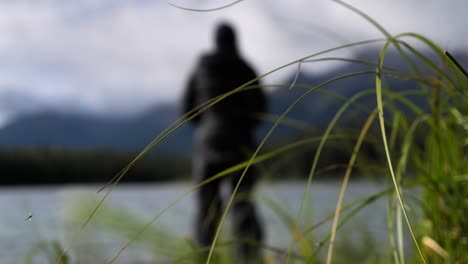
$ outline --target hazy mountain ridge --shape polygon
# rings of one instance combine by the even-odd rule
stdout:
[[[133,118],[111,119],[86,115],[73,115],[62,113],[45,112],[28,115],[19,118],[9,125],[0,130],[0,146],[7,147],[28,147],[32,146],[47,147],[53,147],[76,148],[84,149],[89,148],[111,148],[135,151],[141,149],[153,139],[157,134],[171,124],[167,118],[168,107],[172,110],[172,113],[178,113],[177,106],[171,105],[164,108],[158,107],[140,116]],[[172,146],[176,148],[178,144]]]
[[[108,118],[86,115],[59,113],[49,111],[25,115],[16,119],[10,124],[0,130],[0,147],[9,148],[38,146],[43,147],[60,147],[76,149],[97,148],[106,148],[130,151],[139,151],[181,115],[177,101],[156,106],[142,114],[132,118]],[[329,96],[323,93],[314,92],[306,97],[287,117],[293,119],[302,120],[314,127],[321,128],[325,127],[344,101]],[[335,82],[331,85],[324,86],[321,90],[326,90],[348,98],[362,90],[373,88],[375,80],[373,74],[356,76]],[[366,70],[373,70],[373,67],[345,62],[342,66],[322,75],[315,75],[311,73],[302,72],[297,80],[296,84],[306,84],[311,87],[341,75],[348,73]],[[287,107],[304,93],[307,89],[296,87],[292,89],[285,88],[272,91],[269,95],[270,114],[280,115]],[[160,151],[178,153],[186,152],[191,149],[192,133],[191,125],[182,128],[167,139],[158,147]],[[386,65],[399,69],[406,69],[406,64],[391,52],[386,59]],[[416,83],[388,78],[388,84],[399,91]],[[275,134],[277,138],[296,133],[294,129],[281,126]],[[359,101],[370,109],[375,106],[375,96],[369,96]],[[359,121],[361,114],[351,113],[343,123]],[[367,58],[376,61],[375,57],[376,51],[372,50],[365,54],[361,54],[360,58]],[[259,133],[263,134],[271,125],[265,124]],[[283,83],[292,83],[294,75]],[[425,104],[424,100],[416,99],[419,105]],[[465,62],[466,56],[461,56]]]

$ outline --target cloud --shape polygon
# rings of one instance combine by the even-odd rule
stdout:
[[[32,1],[0,1],[0,101],[6,101],[7,94],[16,93],[16,105],[29,104],[57,109],[121,115],[136,113],[165,100],[176,100],[184,87],[187,77],[200,53],[211,48],[212,28],[219,20],[229,20],[237,27],[243,54],[254,63],[259,73],[263,73],[296,59],[343,43],[382,36],[378,31],[360,17],[332,1],[279,0],[266,2],[250,0],[217,12],[189,12],[171,7],[164,1],[140,1],[107,0],[65,1],[54,0]],[[448,5],[435,1],[392,1],[350,0],[349,3],[361,8],[387,27],[393,33],[415,31],[427,34],[443,45],[454,48],[467,41],[468,35],[463,25],[464,13],[468,6],[464,0],[452,0]],[[226,1],[212,1],[178,0],[175,4],[204,8],[222,5]],[[267,81],[278,82],[295,68],[271,76]],[[3,109],[0,112],[22,112],[21,108]],[[310,67],[317,72],[327,70],[321,65]]]

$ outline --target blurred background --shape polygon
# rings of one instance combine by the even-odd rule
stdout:
[[[324,50],[353,42],[384,37],[378,30],[356,14],[335,3],[328,1],[309,3],[305,1],[281,2],[244,1],[232,7],[214,12],[192,12],[173,7],[165,1],[113,1],[97,0],[68,2],[44,1],[1,1],[0,6],[0,147],[2,160],[14,159],[9,164],[23,160],[32,163],[30,167],[17,164],[23,171],[48,160],[58,168],[64,156],[67,162],[78,158],[82,162],[110,158],[124,164],[130,158],[120,156],[113,152],[137,153],[181,115],[179,108],[180,96],[198,56],[212,47],[213,29],[219,21],[228,21],[237,28],[242,53],[261,75],[287,63]],[[385,1],[377,3],[373,1],[348,1],[373,17],[391,33],[417,32],[435,41],[443,48],[450,50],[461,59],[466,58],[468,37],[464,21],[464,13],[468,4],[461,0],[453,0],[443,4],[438,1]],[[324,128],[342,102],[313,95],[309,97],[289,116],[306,122],[310,127]],[[319,63],[303,63],[297,83],[315,85],[343,73],[361,69],[354,64],[332,61],[323,61]],[[189,154],[191,149],[191,128],[185,127],[158,146],[156,152],[164,156]],[[378,44],[339,50],[321,57],[365,58],[375,62],[382,43]],[[280,114],[301,91],[289,91],[269,86],[271,114]],[[269,75],[262,80],[264,84],[289,86],[295,77],[298,66],[292,66]],[[348,97],[358,90],[373,87],[373,78],[359,77],[347,82],[346,87],[332,87],[328,89]],[[226,1],[176,1],[172,4],[203,9],[223,5]],[[31,173],[19,173],[16,168],[0,181],[7,183],[23,183],[22,177],[33,177]],[[388,56],[386,63],[399,68],[405,62]],[[47,182],[53,175],[47,173],[39,179],[28,179],[23,182]],[[90,150],[111,151],[105,155],[86,153]],[[86,175],[73,176],[73,181],[85,181]],[[292,134],[278,130],[276,139]],[[99,180],[105,180],[112,172],[105,171]],[[62,173],[57,182],[71,180]],[[41,171],[55,168],[34,168],[35,174]],[[64,164],[66,168],[83,166]]]
[[[264,1],[248,0],[215,12],[193,12],[174,7],[166,1],[150,0],[93,0],[71,1],[43,0],[0,1],[0,169],[2,173],[0,177],[0,249],[0,258],[9,263],[20,263],[16,260],[34,263],[47,263],[47,257],[70,241],[70,217],[81,214],[80,205],[70,206],[82,197],[94,195],[96,190],[115,175],[161,132],[181,116],[179,105],[182,92],[200,54],[211,49],[215,24],[227,20],[236,28],[242,55],[251,62],[258,74],[263,74],[295,60],[335,47],[354,42],[385,37],[366,20],[333,1]],[[190,162],[192,146],[192,127],[188,125],[178,130],[136,164],[123,181],[137,183],[117,188],[114,202],[126,212],[133,208],[136,213],[126,219],[142,218],[131,223],[137,226],[158,213],[190,185]],[[435,0],[393,1],[350,0],[345,2],[358,8],[375,19],[391,33],[417,32],[433,40],[441,47],[449,50],[466,66],[468,61],[468,32],[466,26],[467,0],[439,1]],[[300,87],[288,88],[293,83],[312,86],[340,75],[375,67],[335,61],[320,61],[287,67],[262,79],[270,100],[270,115],[264,116],[265,124],[259,131],[259,138],[263,137],[279,115],[306,90]],[[322,134],[343,101],[334,97],[314,93],[298,105],[268,141],[266,149],[272,149],[286,142]],[[316,146],[310,146],[263,166],[266,182],[260,189],[262,194],[274,194],[268,185],[280,179],[289,189],[276,192],[280,201],[283,194],[286,206],[298,207],[302,194],[301,182],[308,176]],[[339,184],[332,181],[349,158],[353,144],[330,143],[318,168],[323,187],[315,187],[331,197],[337,197]],[[374,76],[361,76],[334,83],[325,90],[347,98],[362,90],[374,87]],[[321,56],[366,60],[376,63],[383,42],[338,50]],[[357,134],[367,116],[350,110],[340,122],[339,131]],[[190,221],[180,221],[191,216],[190,198],[168,221],[179,219],[180,232],[169,232],[173,237],[189,236]],[[227,4],[231,1],[175,0],[171,4],[192,8],[207,9]],[[369,194],[385,187],[374,182],[378,175],[370,173],[363,184],[353,183],[354,193]],[[386,59],[386,65],[399,69],[408,68],[392,49]],[[153,255],[136,250],[126,258],[150,261]],[[281,246],[287,245],[279,231],[269,235],[269,242]],[[365,161],[381,159],[376,150],[370,146],[365,149]],[[335,207],[336,199],[329,206],[315,208],[323,216]],[[388,84],[402,90],[403,79],[391,79]],[[375,230],[385,229],[386,224],[384,218],[375,220]],[[371,108],[375,106],[375,96],[370,96],[361,102]],[[425,47],[418,42],[407,40],[425,52]],[[118,245],[103,246],[111,251],[126,239],[120,239]],[[94,259],[109,258],[107,251]],[[102,245],[112,244],[108,234]],[[116,227],[117,232],[126,232],[124,227]],[[33,224],[24,221],[31,214]],[[102,243],[96,237],[87,242]],[[76,261],[81,256],[77,253],[71,259]],[[264,214],[269,214],[267,206],[263,206]],[[427,101],[417,101],[424,108]],[[143,187],[140,182],[152,182]],[[102,224],[112,229],[112,223]],[[169,190],[172,195],[163,194]]]

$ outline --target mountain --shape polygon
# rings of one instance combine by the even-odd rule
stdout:
[[[155,107],[138,116],[130,118],[108,118],[85,115],[67,114],[48,111],[26,115],[16,119],[12,123],[0,130],[0,147],[9,148],[38,146],[47,147],[56,146],[73,149],[94,148],[108,148],[129,151],[138,151],[142,149],[181,115],[177,103],[167,103]],[[323,91],[332,92],[345,98],[349,98],[358,92],[375,87],[375,78],[373,74],[368,74],[346,78],[332,83],[323,87],[317,92],[311,93],[294,108],[286,117],[302,121],[313,127],[322,129],[327,126],[331,119],[345,101],[329,95]],[[292,76],[284,82],[285,88],[277,89],[269,93],[270,114],[280,115],[298,98],[308,90],[297,86],[291,89],[286,88],[296,78]],[[311,87],[341,75],[349,73],[374,69],[374,67],[352,63],[343,63],[343,65],[325,74],[317,75],[307,72],[301,72],[295,84],[306,84]],[[183,127],[170,136],[158,147],[159,151],[167,153],[184,153],[191,150],[193,128],[189,125]],[[367,117],[364,112],[348,110],[340,123],[347,125],[362,125],[360,121]],[[386,78],[386,84],[395,91],[401,91],[405,89],[417,87],[415,82],[390,78]],[[386,58],[385,64],[389,66],[400,70],[408,68],[407,64],[391,52]],[[299,133],[297,129],[282,124],[274,134],[273,138],[281,138]],[[375,95],[372,94],[358,101],[369,109],[375,108]],[[368,59],[375,62],[378,50],[370,50],[358,57],[362,59]],[[413,101],[426,108],[426,99],[419,97],[412,97]],[[262,126],[259,134],[264,135],[271,126],[271,122]]]
[[[177,105],[162,105],[148,111],[142,115],[133,118],[111,119],[86,115],[75,115],[52,112],[37,113],[21,117],[0,131],[0,146],[9,148],[37,146],[42,147],[60,147],[76,149],[101,148],[109,148],[130,151],[137,151],[142,149],[162,131],[175,120],[178,114]],[[185,127],[175,133],[160,146],[165,152],[178,152],[182,149],[188,150],[186,146],[191,146],[191,133],[189,127]]]

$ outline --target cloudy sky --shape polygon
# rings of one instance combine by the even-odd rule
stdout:
[[[0,125],[4,124],[21,114],[50,109],[68,112],[76,112],[120,116],[135,114],[167,100],[178,100],[187,77],[199,53],[211,49],[212,29],[218,21],[230,21],[238,30],[242,52],[256,67],[259,73],[264,73],[271,69],[306,55],[349,42],[382,37],[378,31],[360,17],[340,5],[329,0],[308,1],[304,0],[245,0],[232,7],[214,12],[191,12],[172,7],[167,1],[151,0],[82,0],[78,1],[48,0],[1,0],[0,5]],[[468,1],[464,0],[350,0],[346,1],[375,18],[393,34],[409,31],[419,32],[433,39],[443,48],[468,51],[468,30],[466,26],[466,13],[468,9]],[[210,8],[227,4],[232,1],[212,0],[171,0],[176,5],[197,8]],[[270,77],[267,81],[277,82],[293,72],[293,67]],[[322,65],[310,66],[312,71],[324,71],[329,66]],[[352,56],[350,50],[340,55]]]

